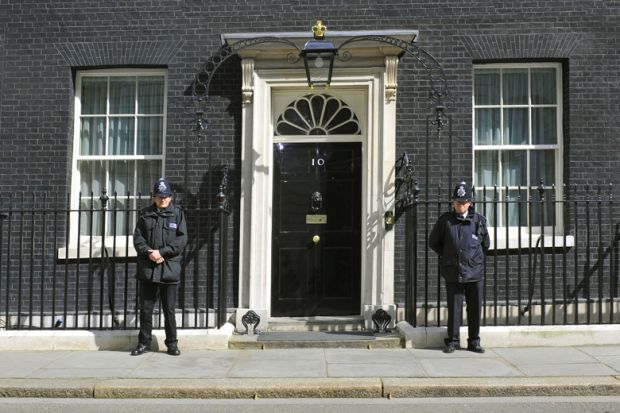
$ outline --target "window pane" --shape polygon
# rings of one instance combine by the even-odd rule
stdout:
[[[132,232],[136,217],[135,208],[149,205],[151,185],[162,173],[164,148],[165,76],[149,76],[147,71],[141,71],[141,76],[119,76],[81,77],[80,109],[76,114],[80,120],[78,142],[80,156],[107,155],[105,160],[89,161],[77,159],[77,168],[80,175],[79,183],[82,196],[78,201],[80,206],[86,210],[80,214],[79,234],[101,236],[103,220],[99,197],[104,187],[110,197],[106,219],[106,235],[125,235],[126,231]],[[136,155],[155,155],[160,159],[147,161],[118,160],[117,156]],[[146,195],[141,201],[137,200],[136,194],[140,187]],[[95,210],[91,212],[91,202],[95,203]],[[127,213],[126,207],[133,209]],[[114,201],[115,191],[118,197]]]
[[[545,108],[532,108],[532,144],[556,144],[557,136],[556,108],[552,107]]]
[[[277,130],[279,135],[298,135],[305,134],[307,128],[310,128],[310,126],[295,108],[287,108],[283,113],[278,120]]]
[[[308,133],[311,135],[323,135],[325,134],[324,130],[327,129],[327,134],[354,134],[358,129],[355,115],[350,108],[342,107],[337,113],[325,126],[325,128],[318,127],[313,129]]]
[[[475,122],[475,131],[476,145],[495,145],[500,144],[500,109],[476,109],[475,112],[476,117]]]
[[[134,118],[121,117],[110,117],[110,126],[108,148],[108,155],[126,155],[134,153]]]
[[[530,186],[538,186],[540,179],[543,179],[544,185],[549,187],[555,183],[555,155],[554,150],[540,150],[536,151],[531,151],[530,156]]]
[[[108,212],[106,217],[107,223],[107,229],[108,235],[121,235],[132,234],[135,224],[135,212],[130,210],[132,209],[131,204],[133,203],[131,199],[128,200],[126,196],[122,196],[119,194],[115,202],[111,198],[109,205]],[[127,209],[129,203],[129,212]]]
[[[105,180],[105,176],[104,161],[78,161],[78,167],[80,175],[80,191],[83,196],[89,196],[91,192],[98,197],[101,193]]]
[[[507,198],[508,201],[507,206],[507,215],[504,220],[507,221],[509,226],[518,226],[519,224],[523,227],[527,227],[527,191],[522,189],[520,195],[518,190],[509,190]],[[521,218],[519,223],[519,214]],[[505,215],[506,211],[504,211]],[[514,247],[516,247],[515,243]]]
[[[537,193],[532,194],[532,226],[535,227],[540,226],[542,221],[543,226],[549,226],[553,225],[553,203],[551,195],[551,191],[546,191],[545,196],[545,200],[541,202],[540,198],[537,191],[533,191]],[[541,217],[541,206],[543,207],[542,210],[544,213]],[[545,245],[548,247],[549,245]]]
[[[537,69],[532,69],[531,74],[532,104],[556,104],[556,68],[539,68]]]
[[[135,101],[135,77],[110,77],[110,114],[131,114],[135,113],[134,107]]]
[[[527,151],[504,151],[502,154],[502,163],[503,179],[502,186],[527,186]]]
[[[504,105],[523,104],[528,104],[528,82],[527,69],[512,69],[503,71],[503,77],[502,81],[503,85],[503,101]]]
[[[82,79],[81,102],[81,108],[82,114],[106,114],[107,83],[107,77],[85,77]]]
[[[80,235],[84,236],[92,234],[92,237],[101,236],[102,232],[102,218],[101,203],[99,199],[99,195],[93,195],[93,197],[82,197],[80,201],[80,210],[82,211],[80,214]],[[97,242],[100,240],[93,239],[93,243]]]
[[[499,69],[480,69],[474,71],[474,105],[500,105],[500,73]]]
[[[475,185],[478,187],[498,185],[498,181],[497,176],[499,167],[498,162],[498,152],[494,151],[477,151],[475,154]]]
[[[137,194],[140,194],[148,199],[152,190],[152,186],[157,179],[162,176],[162,162],[158,160],[150,160],[148,161],[137,161]]]
[[[164,77],[138,77],[138,113],[143,114],[164,114]]]
[[[101,195],[105,180],[104,161],[81,161],[77,163],[80,174],[80,188],[81,194],[80,203],[80,207],[83,212],[80,215],[80,226],[79,231],[81,235],[89,235],[92,222],[93,235],[101,235],[98,213],[94,211],[100,208],[99,196]]]
[[[525,108],[511,108],[507,109],[504,109],[504,144],[516,145],[519,144],[527,144],[529,132],[528,129],[528,110]]]
[[[134,187],[133,183],[134,179],[134,171],[135,161],[110,161],[109,166],[110,170],[109,175],[110,180],[107,187],[109,195],[116,193],[120,196],[124,196],[128,193],[133,195]]]
[[[482,188],[477,190],[476,199],[480,199],[482,201],[477,201],[475,207],[476,211],[484,215],[487,219],[488,226],[497,226],[498,224],[496,220],[495,207],[496,203],[494,201],[496,194],[494,188],[489,188],[487,187],[485,192]],[[499,190],[496,195],[499,197]]]
[[[96,118],[86,117],[81,119],[80,136],[80,155],[100,155],[104,153],[105,120],[105,118]]]
[[[137,154],[144,155],[157,155],[162,154],[163,138],[163,119],[160,117],[143,117],[138,119],[138,130],[137,137],[138,141],[137,148]]]

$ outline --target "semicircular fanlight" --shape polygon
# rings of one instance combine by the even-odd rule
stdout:
[[[290,103],[277,119],[275,130],[277,135],[311,135],[315,136],[338,135],[360,135],[361,131],[358,119],[352,109],[343,101],[333,96],[325,94],[308,94]]]

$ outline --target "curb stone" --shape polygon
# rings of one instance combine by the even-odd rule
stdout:
[[[382,380],[384,396],[390,398],[443,397],[490,397],[523,396],[609,396],[620,395],[620,380],[616,377],[573,377],[505,378],[501,377],[493,378],[401,378],[397,379],[387,378]]]
[[[382,384],[380,378],[370,379],[336,379],[324,378],[308,379],[292,378],[282,379],[277,379],[175,379],[168,385],[163,383],[161,379],[138,379],[104,380],[97,383],[94,390],[94,398],[206,398],[223,399],[256,398],[382,398]]]
[[[620,396],[620,377],[597,376],[593,377],[491,378],[296,378],[259,379],[255,378],[241,379],[173,379],[169,381],[158,379],[0,379],[0,398],[113,398],[117,399],[134,398],[190,398],[213,399],[304,398],[380,398],[463,397],[552,396]]]
[[[0,379],[0,398],[5,398],[9,397],[14,398],[90,398],[94,397],[94,391],[96,380],[80,379],[30,379],[15,378],[11,379]]]

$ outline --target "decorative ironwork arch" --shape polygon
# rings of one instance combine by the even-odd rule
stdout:
[[[204,116],[204,110],[209,92],[211,82],[215,73],[231,56],[237,55],[239,51],[261,44],[270,43],[280,43],[290,47],[292,51],[287,56],[288,63],[297,63],[300,59],[299,54],[302,50],[291,40],[270,36],[243,40],[227,45],[222,46],[219,51],[207,59],[195,76],[192,88],[192,97],[196,119],[196,126],[195,131],[199,136],[203,135],[206,128]],[[437,60],[430,54],[413,42],[407,42],[393,37],[380,35],[363,35],[351,37],[339,45],[338,50],[343,50],[344,47],[357,42],[368,41],[387,44],[399,48],[407,55],[416,59],[427,72],[430,86],[429,99],[434,105],[436,112],[436,119],[434,123],[441,130],[447,123],[444,101],[449,98],[447,83],[444,70]],[[353,56],[349,50],[344,50],[339,58],[342,61],[347,61]]]
[[[287,39],[272,37],[257,37],[236,42],[230,45],[225,45],[220,48],[218,52],[209,57],[194,77],[194,82],[192,86],[192,97],[194,101],[204,99],[208,94],[211,81],[215,72],[220,68],[223,63],[243,49],[266,43],[282,43],[297,51],[297,55],[294,55],[292,51],[288,56],[289,63],[296,63],[300,59],[298,55],[301,51],[294,42]]]
[[[360,36],[356,36],[346,40],[338,47],[340,51],[346,46],[353,43],[365,41],[370,41],[387,44],[401,49],[407,55],[414,57],[422,66],[427,72],[431,89],[429,97],[436,105],[443,105],[443,99],[448,98],[448,93],[447,82],[443,68],[433,56],[412,42],[407,42],[390,36],[372,35],[364,35]],[[352,55],[347,49],[342,54],[341,60],[350,59]]]
[[[429,95],[430,107],[434,113],[427,117],[427,149],[429,135],[429,124],[435,126],[436,138],[440,140],[442,131],[447,124],[451,127],[450,116],[446,114],[445,100],[450,100],[445,72],[436,58],[413,42],[407,42],[390,36],[378,35],[363,35],[351,37],[342,42],[338,47],[339,54],[338,59],[342,61],[346,61],[352,58],[352,53],[344,48],[354,43],[363,42],[374,42],[386,44],[400,49],[406,55],[412,57],[426,70],[430,87]],[[287,56],[288,62],[292,64],[300,60],[300,49],[292,40],[270,36],[242,40],[229,45],[224,45],[204,63],[196,74],[192,86],[192,101],[194,106],[195,126],[194,130],[199,140],[206,135],[207,127],[205,113],[211,82],[215,74],[224,63],[231,57],[238,54],[241,50],[265,43],[280,43],[291,48],[291,52]],[[452,178],[451,130],[450,129],[448,180],[448,187]],[[426,187],[428,190],[428,167],[429,163],[427,150],[426,157]],[[209,150],[208,168],[211,172],[211,150]]]

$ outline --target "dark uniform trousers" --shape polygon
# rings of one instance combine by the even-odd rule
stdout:
[[[140,281],[140,322],[139,343],[150,346],[152,339],[152,331],[153,325],[152,318],[154,307],[158,299],[158,294],[161,301],[164,316],[166,337],[165,344],[168,346],[177,344],[177,336],[175,310],[177,295],[177,284],[172,284],[154,283],[147,281]]]
[[[445,339],[446,343],[451,342],[458,344],[460,339],[459,334],[459,330],[462,322],[463,302],[465,298],[467,309],[468,339],[468,345],[478,345],[480,342],[480,317],[482,304],[483,286],[483,281],[463,283],[446,283],[447,291],[448,315],[448,338]]]

